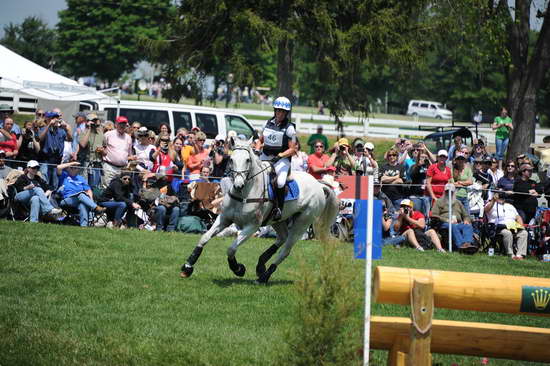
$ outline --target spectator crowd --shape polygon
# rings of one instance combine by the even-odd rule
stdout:
[[[223,189],[219,183],[229,174],[228,165],[233,139],[242,137],[231,131],[225,136],[217,136],[210,145],[200,129],[171,131],[169,125],[161,124],[155,132],[121,115],[114,121],[101,121],[96,114],[80,112],[75,115],[73,124],[68,123],[59,109],[49,111],[37,110],[34,119],[19,127],[8,114],[0,117],[0,192],[4,208],[9,201],[22,212],[21,217],[33,222],[41,220],[59,220],[74,214],[78,225],[89,226],[93,218],[106,217],[104,224],[110,227],[135,227],[171,231],[176,230],[182,217],[197,216],[203,221],[211,220],[221,201]],[[504,109],[493,127],[497,132],[497,154],[489,154],[485,143],[481,138],[468,147],[458,135],[448,149],[430,151],[424,143],[400,138],[388,151],[377,151],[374,144],[359,138],[354,139],[340,138],[331,146],[321,127],[307,141],[307,149],[298,143],[297,150],[291,161],[291,170],[307,172],[338,190],[342,188],[335,179],[340,176],[373,174],[375,181],[375,197],[384,202],[382,223],[384,244],[409,245],[421,251],[432,248],[444,253],[448,245],[445,231],[452,230],[452,246],[463,252],[475,252],[479,246],[480,226],[492,224],[496,233],[502,236],[504,250],[514,259],[523,259],[527,254],[527,235],[524,224],[532,223],[536,216],[539,197],[549,192],[550,180],[529,154],[521,154],[503,163],[511,122]],[[258,139],[253,139],[253,150],[259,153],[263,147]]]

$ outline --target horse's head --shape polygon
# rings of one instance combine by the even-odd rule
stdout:
[[[251,140],[243,140],[237,139],[235,142],[234,148],[230,158],[230,169],[233,180],[233,185],[236,190],[242,189],[249,178],[253,165],[255,156],[251,148]]]

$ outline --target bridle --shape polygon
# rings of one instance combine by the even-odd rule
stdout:
[[[273,166],[270,164],[251,176],[250,175],[250,169],[244,170],[236,170],[232,168],[231,167],[230,172],[233,177],[233,180],[236,176],[240,176],[244,179],[245,183],[247,182],[258,175],[271,168]],[[251,153],[249,149],[245,147],[237,147],[233,149],[235,150],[245,150],[250,155]]]

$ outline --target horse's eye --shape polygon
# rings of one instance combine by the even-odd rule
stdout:
[[[246,161],[247,164],[251,163],[250,162],[250,158],[247,158]]]

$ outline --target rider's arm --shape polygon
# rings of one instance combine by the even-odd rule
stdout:
[[[296,143],[295,141],[289,140],[288,144],[289,148],[286,150],[278,154],[280,158],[289,158],[295,154],[296,152]]]

